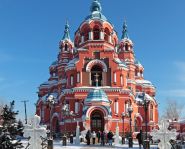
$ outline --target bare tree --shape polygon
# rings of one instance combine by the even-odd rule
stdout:
[[[1,114],[4,104],[4,103],[0,98],[0,114]]]
[[[3,100],[0,99],[0,124],[1,126],[2,122],[1,116],[4,104]]]
[[[173,121],[175,120],[179,120],[181,117],[182,111],[184,107],[185,106],[181,103],[177,103],[179,102],[176,100],[168,99],[166,103],[166,107],[164,111],[164,115],[163,113],[162,118],[165,118]]]

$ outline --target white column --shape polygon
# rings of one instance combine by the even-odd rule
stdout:
[[[102,31],[100,31],[100,40],[104,40],[104,32]]]
[[[89,40],[92,40],[93,38],[93,32],[91,30],[89,33]]]
[[[112,43],[112,38],[110,34],[108,37],[108,42],[111,43]]]
[[[82,72],[80,72],[80,82],[82,85]]]
[[[129,107],[128,103],[125,103],[125,111],[123,112],[127,113],[128,111],[128,105]]]
[[[79,102],[76,101],[75,104],[75,113],[78,113],[79,111]]]

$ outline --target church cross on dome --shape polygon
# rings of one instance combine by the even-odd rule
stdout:
[[[100,4],[99,0],[93,0],[90,10],[91,10],[91,12],[97,11],[100,12],[102,11],[101,2]]]
[[[65,40],[66,39],[70,40],[69,27],[68,21],[66,21],[64,33],[64,35],[62,39]]]
[[[122,34],[121,40],[122,39],[129,39],[127,27],[126,21],[124,21],[123,29]]]

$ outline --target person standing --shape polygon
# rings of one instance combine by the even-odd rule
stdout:
[[[101,133],[99,130],[97,133],[98,143],[100,143]]]
[[[96,134],[94,130],[92,134],[93,144],[95,144],[96,136]]]
[[[90,145],[91,133],[89,129],[86,134],[87,145]]]
[[[141,147],[143,143],[142,130],[139,130],[141,131],[137,134],[136,138],[138,139],[139,146],[139,149],[141,149]]]
[[[107,135],[109,146],[112,146],[113,138],[113,134],[110,130],[109,133]]]
[[[101,133],[101,145],[104,146],[105,144],[105,139],[106,135],[104,131]]]

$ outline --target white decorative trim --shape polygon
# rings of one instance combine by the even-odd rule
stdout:
[[[136,118],[139,117],[142,123],[143,121],[143,119],[140,113],[136,113],[135,116]]]
[[[107,66],[106,65],[103,61],[96,59],[91,61],[87,64],[86,68],[86,72],[90,72],[91,71],[91,67],[96,64],[100,64],[103,68],[103,72],[107,72]]]
[[[89,118],[90,118],[90,114],[92,114],[90,112],[94,109],[98,109],[98,108],[103,110],[105,113],[104,117],[108,117],[109,116],[108,113],[107,109],[105,107],[101,106],[92,106],[87,110],[86,115],[86,119]]]

